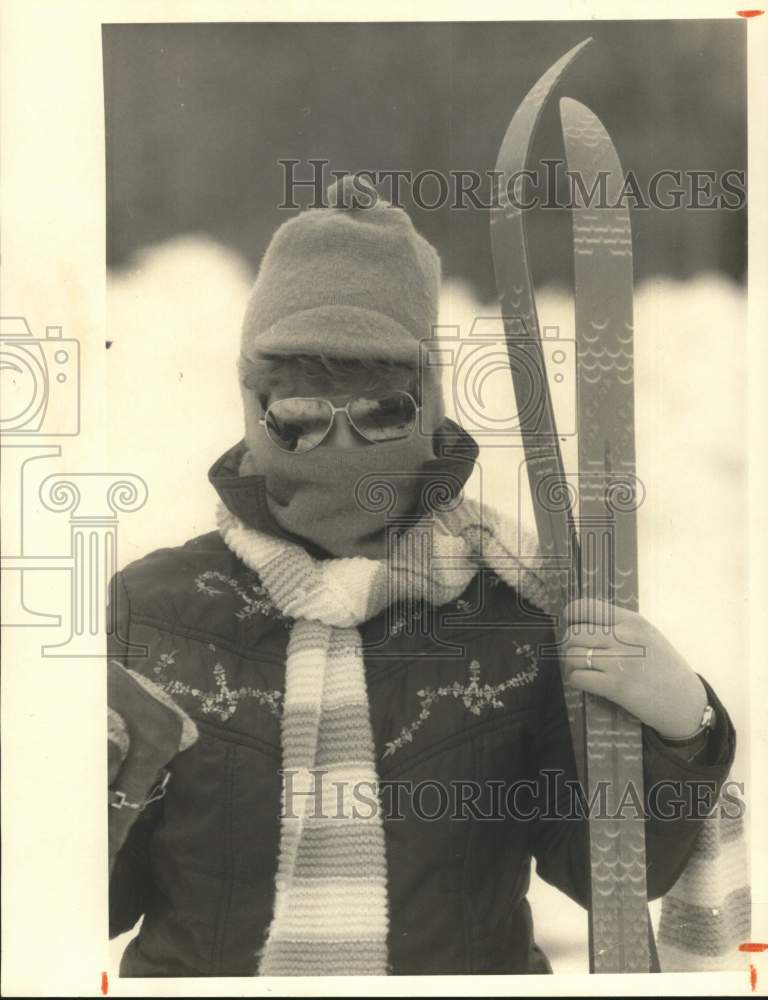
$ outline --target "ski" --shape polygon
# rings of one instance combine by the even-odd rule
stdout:
[[[519,106],[505,134],[497,160],[498,196],[491,218],[491,245],[530,488],[540,545],[548,572],[555,570],[561,606],[571,597],[574,577],[580,592],[629,608],[637,608],[637,561],[632,350],[632,255],[628,213],[576,209],[573,216],[576,277],[577,369],[579,433],[579,538],[574,521],[550,395],[528,256],[524,214],[506,185],[524,176],[531,140],[544,107],[562,75],[589,42],[589,38],[566,53],[534,85]],[[644,824],[630,815],[612,821],[590,816],[589,912],[591,972],[649,972],[654,965],[647,907]],[[608,803],[614,803],[631,781],[642,797],[642,748],[640,724],[604,700],[586,696],[566,685],[565,692],[579,777],[583,787],[594,788],[599,780],[608,780]],[[621,166],[609,137],[596,118],[582,105],[564,100],[562,110],[568,163],[589,185],[600,172],[608,171],[611,188],[621,181]],[[531,366],[521,364],[521,346],[536,366],[540,405],[531,407]]]
[[[578,177],[582,186],[572,210],[574,254],[579,474],[578,479],[579,509],[580,596],[637,611],[638,605],[637,505],[639,500],[635,463],[633,351],[633,257],[629,212],[626,205],[615,208],[624,181],[620,161],[609,135],[597,117],[581,103],[565,97],[559,103],[569,176]],[[590,817],[590,876],[593,900],[589,911],[591,972],[649,972],[651,964],[647,902],[644,818],[632,807],[614,819],[630,787],[644,804],[641,724],[613,703],[593,695],[585,695],[586,761],[588,800],[604,784],[606,814]],[[634,647],[625,648],[628,660],[642,651]]]
[[[496,283],[512,377],[524,454],[540,549],[545,562],[547,580],[555,580],[556,604],[564,607],[572,593],[572,572],[575,561],[575,530],[547,376],[528,254],[524,212],[518,206],[523,203],[521,187],[532,138],[542,113],[556,85],[577,57],[590,42],[590,37],[568,51],[543,74],[519,105],[505,133],[496,161],[497,192],[490,218],[490,236]],[[565,696],[576,755],[579,780],[584,784],[584,759],[583,700],[580,691],[566,686]]]

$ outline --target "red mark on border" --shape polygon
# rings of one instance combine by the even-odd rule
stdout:
[[[108,992],[108,976],[106,971],[102,971],[101,976],[101,993],[106,996]]]
[[[763,10],[744,10],[740,11],[736,11],[737,15],[745,18],[749,18],[759,16],[766,12]]]
[[[739,951],[749,953],[761,953],[768,950],[768,943],[745,942],[739,945]],[[750,963],[749,969],[751,989],[754,993],[757,983],[757,970],[755,965]]]

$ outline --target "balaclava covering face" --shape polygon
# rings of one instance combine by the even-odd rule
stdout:
[[[418,372],[421,359],[420,341],[431,337],[437,318],[440,264],[436,251],[415,230],[406,213],[380,200],[374,190],[350,175],[329,188],[325,202],[331,207],[306,210],[279,228],[268,247],[248,303],[243,325],[241,353],[248,360],[260,353],[287,355],[305,354],[341,358],[390,360],[405,363]],[[421,374],[421,410],[415,432],[405,440],[346,449],[322,445],[304,454],[285,453],[270,441],[258,421],[263,414],[256,390],[243,387],[248,451],[239,472],[264,475],[270,513],[285,530],[314,542],[333,556],[383,556],[386,520],[412,511],[426,482],[421,472],[433,455],[433,434],[445,417],[437,370],[426,367]]]

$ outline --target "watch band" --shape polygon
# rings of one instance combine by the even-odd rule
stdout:
[[[705,732],[710,731],[715,728],[717,720],[716,714],[713,707],[708,703],[703,712],[699,727],[694,733],[688,736],[680,738],[674,738],[664,737],[664,742],[672,744],[676,746],[682,746],[696,742]]]

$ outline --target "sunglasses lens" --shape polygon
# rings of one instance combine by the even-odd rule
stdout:
[[[310,450],[318,445],[326,435],[332,423],[333,413],[327,401],[318,399],[304,398],[292,398],[274,401],[270,406],[265,417],[265,427],[270,440],[278,447],[286,452],[299,453]]]
[[[415,428],[417,409],[414,401],[406,392],[395,392],[387,396],[376,399],[359,398],[350,403],[349,412],[351,420],[356,430],[369,441],[377,443],[397,440],[409,437]]]

